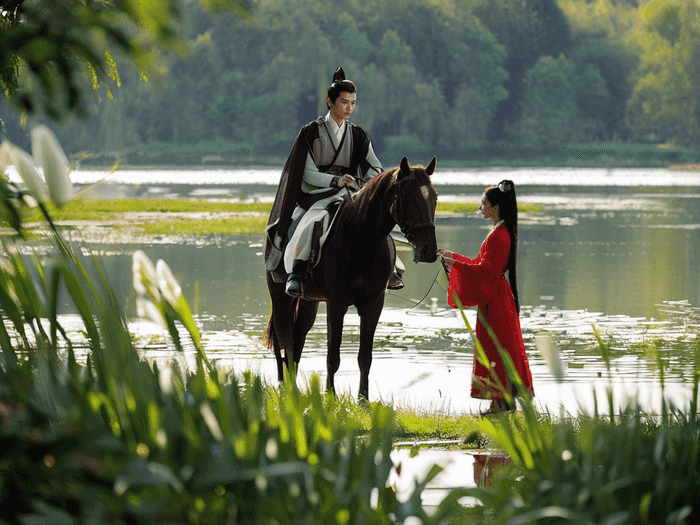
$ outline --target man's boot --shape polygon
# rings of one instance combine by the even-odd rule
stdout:
[[[387,285],[387,289],[392,290],[399,290],[404,288],[404,284],[402,280],[402,276],[405,271],[405,266],[397,255],[395,259],[395,264],[394,269]],[[390,243],[392,243],[393,248],[393,239],[390,238]]]
[[[300,297],[302,293],[302,281],[306,272],[307,265],[307,261],[301,260],[295,260],[293,264],[292,271],[289,275],[286,285],[285,292],[289,295],[295,297]]]

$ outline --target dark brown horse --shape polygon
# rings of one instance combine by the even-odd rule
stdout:
[[[268,344],[273,346],[277,362],[279,381],[283,380],[285,366],[291,357],[295,365],[299,363],[307,334],[315,322],[319,300],[325,300],[327,307],[327,389],[334,392],[334,376],[340,366],[340,353],[344,316],[351,305],[355,306],[360,318],[360,343],[358,357],[360,372],[359,396],[368,399],[369,380],[374,334],[384,303],[386,288],[394,267],[396,253],[389,235],[397,224],[414,249],[414,262],[433,262],[438,258],[434,222],[437,194],[430,181],[436,165],[436,157],[426,167],[410,167],[405,156],[398,167],[377,175],[349,199],[339,211],[333,229],[323,245],[320,260],[304,283],[302,298],[292,298],[285,293],[285,282],[276,283],[267,272],[267,281],[272,303],[272,311],[267,332]]]

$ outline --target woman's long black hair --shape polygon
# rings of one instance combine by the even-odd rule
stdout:
[[[499,206],[500,216],[509,232],[511,241],[508,262],[508,272],[510,285],[515,301],[517,311],[520,312],[520,308],[519,297],[517,287],[517,258],[518,236],[518,215],[516,194],[514,183],[510,180],[503,180],[496,186],[490,187],[485,190],[484,194],[491,206]]]

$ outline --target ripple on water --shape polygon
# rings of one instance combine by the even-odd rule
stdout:
[[[659,367],[663,367],[667,384],[682,384],[692,378],[694,359],[688,357],[697,349],[697,336],[700,325],[700,309],[682,301],[659,304],[659,320],[576,310],[566,311],[553,308],[523,306],[521,314],[521,324],[536,391],[554,385],[591,384],[613,378],[616,383],[625,384],[658,383]],[[383,400],[406,405],[447,409],[462,406],[468,396],[474,350],[468,331],[455,310],[443,309],[431,314],[429,310],[386,308],[377,329],[371,376],[371,392]],[[264,343],[262,336],[266,321],[263,317],[247,315],[237,319],[227,319],[226,330],[205,328],[217,324],[212,317],[199,319],[203,345],[210,359],[221,367],[239,373],[249,369],[274,383],[277,375],[274,356]],[[162,363],[175,359],[180,367],[192,368],[197,364],[195,351],[186,333],[180,334],[186,351],[179,353],[163,329],[149,321],[137,320],[128,324],[144,360]],[[354,393],[359,373],[356,360],[359,341],[359,316],[350,312],[346,318],[338,379],[349,393]],[[317,322],[309,334],[300,367],[304,375],[315,373],[325,379],[326,339],[325,314],[320,312]],[[79,361],[86,359],[88,347],[79,315],[67,315],[60,318],[73,344]],[[563,380],[559,382],[536,345],[535,336],[549,333],[563,368]],[[603,357],[595,329],[609,352],[609,367]],[[466,313],[470,325],[475,326],[475,311],[469,309]]]

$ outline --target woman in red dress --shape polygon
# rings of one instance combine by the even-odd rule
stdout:
[[[520,327],[516,268],[518,229],[517,204],[514,183],[506,179],[497,186],[487,188],[482,196],[480,210],[484,218],[493,221],[493,228],[484,241],[477,257],[472,259],[447,250],[437,250],[449,275],[448,300],[451,307],[457,307],[452,297],[455,292],[464,307],[478,306],[476,336],[490,364],[491,370],[481,362],[475,349],[471,396],[478,399],[491,399],[491,405],[484,414],[515,410],[515,405],[506,402],[505,393],[516,394],[515,386],[508,378],[505,367],[495,344],[487,330],[489,325],[500,345],[510,356],[526,390],[530,395],[534,395],[533,383]]]

